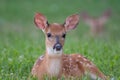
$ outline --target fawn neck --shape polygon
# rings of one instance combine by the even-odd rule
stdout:
[[[62,55],[48,55],[52,53],[52,52],[46,51],[45,58],[47,71],[50,77],[51,76],[58,76],[59,77],[61,73],[62,69]],[[58,54],[60,54],[59,52]],[[54,54],[55,53],[53,53],[53,54]],[[62,53],[61,52],[61,54],[62,54]]]

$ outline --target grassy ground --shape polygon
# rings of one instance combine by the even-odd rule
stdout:
[[[35,28],[35,26],[33,22],[33,17],[36,11],[37,12],[41,12],[46,15],[50,23],[55,22],[63,23],[66,17],[74,13],[80,12],[85,10],[91,14],[91,15],[98,16],[102,13],[105,9],[110,8],[112,9],[112,16],[106,25],[105,29],[106,33],[106,35],[102,38],[96,38],[96,39],[89,37],[88,36],[89,27],[81,20],[79,25],[78,26],[75,30],[68,33],[64,49],[65,54],[66,53],[73,53],[75,52],[80,53],[87,57],[95,63],[100,69],[103,72],[107,75],[111,77],[114,77],[115,80],[119,80],[120,78],[120,26],[119,28],[120,22],[120,9],[119,5],[120,1],[118,0],[70,0],[18,0],[1,0],[0,3],[0,80],[25,80],[29,78],[33,80],[30,73],[32,67],[36,59],[45,51],[44,38],[43,32]]]

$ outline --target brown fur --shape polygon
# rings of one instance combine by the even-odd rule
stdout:
[[[105,77],[104,75],[93,63],[83,56],[79,54],[73,54],[67,55],[63,54],[61,58],[59,57],[50,58],[48,61],[47,58],[43,57],[44,60],[38,59],[33,67],[32,72],[32,74],[38,77],[40,77],[44,74],[43,73],[49,74],[47,75],[50,76],[49,73],[45,72],[47,67],[49,67],[49,65],[49,64],[51,60],[52,59],[61,59],[61,65],[62,63],[61,70],[58,76],[55,77],[59,77],[58,78],[62,76],[63,76],[67,78],[70,78],[71,76],[74,77],[78,77],[80,78],[86,74],[86,72],[88,72],[87,75],[92,74],[96,75],[104,80],[106,79],[106,75]],[[46,65],[42,65],[46,63],[48,64],[46,67]]]
[[[92,77],[93,79],[98,77],[104,80],[106,79],[106,77],[93,63],[83,56],[79,54],[71,54],[69,55],[65,54],[64,55],[62,51],[58,52],[60,51],[54,52],[53,49],[54,51],[53,47],[56,43],[56,36],[59,37],[59,42],[62,46],[63,49],[65,38],[66,37],[61,37],[68,31],[74,29],[79,22],[79,15],[76,14],[68,17],[66,20],[64,25],[59,24],[55,23],[47,25],[47,20],[42,14],[38,13],[35,16],[35,24],[36,24],[38,28],[42,29],[45,34],[46,38],[46,53],[37,60],[34,65],[32,69],[32,74],[37,77],[38,77],[39,80],[42,80],[45,75],[46,75],[50,78],[53,77],[57,77],[59,80],[63,76],[67,79],[71,77],[75,77],[82,78],[82,76],[87,75]],[[51,35],[49,38],[47,35],[49,32]]]

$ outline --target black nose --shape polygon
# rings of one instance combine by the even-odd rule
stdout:
[[[57,49],[55,50],[60,51],[62,49],[62,45],[58,43],[56,45],[55,43],[54,49]]]

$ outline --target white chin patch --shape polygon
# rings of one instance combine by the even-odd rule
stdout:
[[[58,51],[57,50],[50,47],[48,47],[47,50],[48,54],[51,55],[55,56],[60,55],[62,55],[62,49]]]

